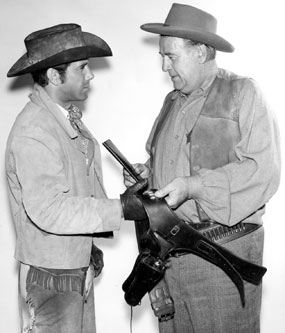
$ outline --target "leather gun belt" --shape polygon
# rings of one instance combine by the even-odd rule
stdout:
[[[159,242],[161,250],[159,255],[163,259],[168,255],[172,255],[176,253],[193,253],[214,264],[221,268],[228,275],[238,288],[241,298],[242,304],[245,304],[243,279],[253,284],[258,285],[266,271],[266,268],[243,259],[237,256],[216,242],[211,240],[195,229],[178,218],[178,217],[163,199],[156,199],[152,196],[142,195],[140,198],[148,216],[150,228]],[[244,226],[240,226],[240,230],[236,233],[240,235],[248,231],[248,227]]]
[[[226,226],[219,224],[215,222],[190,223],[185,222],[185,223],[190,225],[190,226],[198,231],[204,236],[210,239],[210,240],[219,244],[224,244],[233,240],[237,239],[250,233],[256,230],[261,227],[261,225],[250,223],[245,223],[241,222],[231,227]]]

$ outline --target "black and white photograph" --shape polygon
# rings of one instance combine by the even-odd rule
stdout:
[[[0,38],[1,42],[0,91],[2,106],[0,128],[0,183],[0,257],[1,267],[0,290],[0,332],[16,333],[285,333],[285,221],[283,209],[285,195],[283,170],[285,118],[284,113],[284,12],[281,0],[264,1],[188,0],[177,2],[166,0],[0,0]]]

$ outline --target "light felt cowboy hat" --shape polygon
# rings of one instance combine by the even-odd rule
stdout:
[[[227,52],[234,52],[234,47],[229,42],[216,34],[217,26],[217,22],[216,18],[206,12],[192,6],[175,3],[172,6],[164,23],[150,23],[141,25],[141,29],[145,31],[157,34],[176,37],[187,39],[209,45],[220,51]]]
[[[82,32],[80,25],[72,23],[68,24],[61,24],[37,31],[32,33],[25,38],[25,43],[27,51],[11,68],[8,72],[7,77],[13,77],[28,73],[41,69],[49,68],[61,64],[96,57],[112,56],[112,51],[106,42],[96,35],[86,32]]]

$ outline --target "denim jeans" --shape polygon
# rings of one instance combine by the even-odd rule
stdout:
[[[94,297],[93,287],[87,297],[84,291],[86,269],[66,270],[49,270],[30,267],[26,279],[26,293],[24,299],[20,295],[22,319],[22,333],[96,333],[95,322]]]

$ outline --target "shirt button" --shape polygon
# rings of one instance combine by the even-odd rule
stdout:
[[[175,139],[178,139],[179,137],[179,135],[175,135]]]
[[[193,170],[196,171],[200,170],[200,166],[195,166],[194,165]]]
[[[172,165],[174,162],[175,161],[171,160],[168,162]]]

